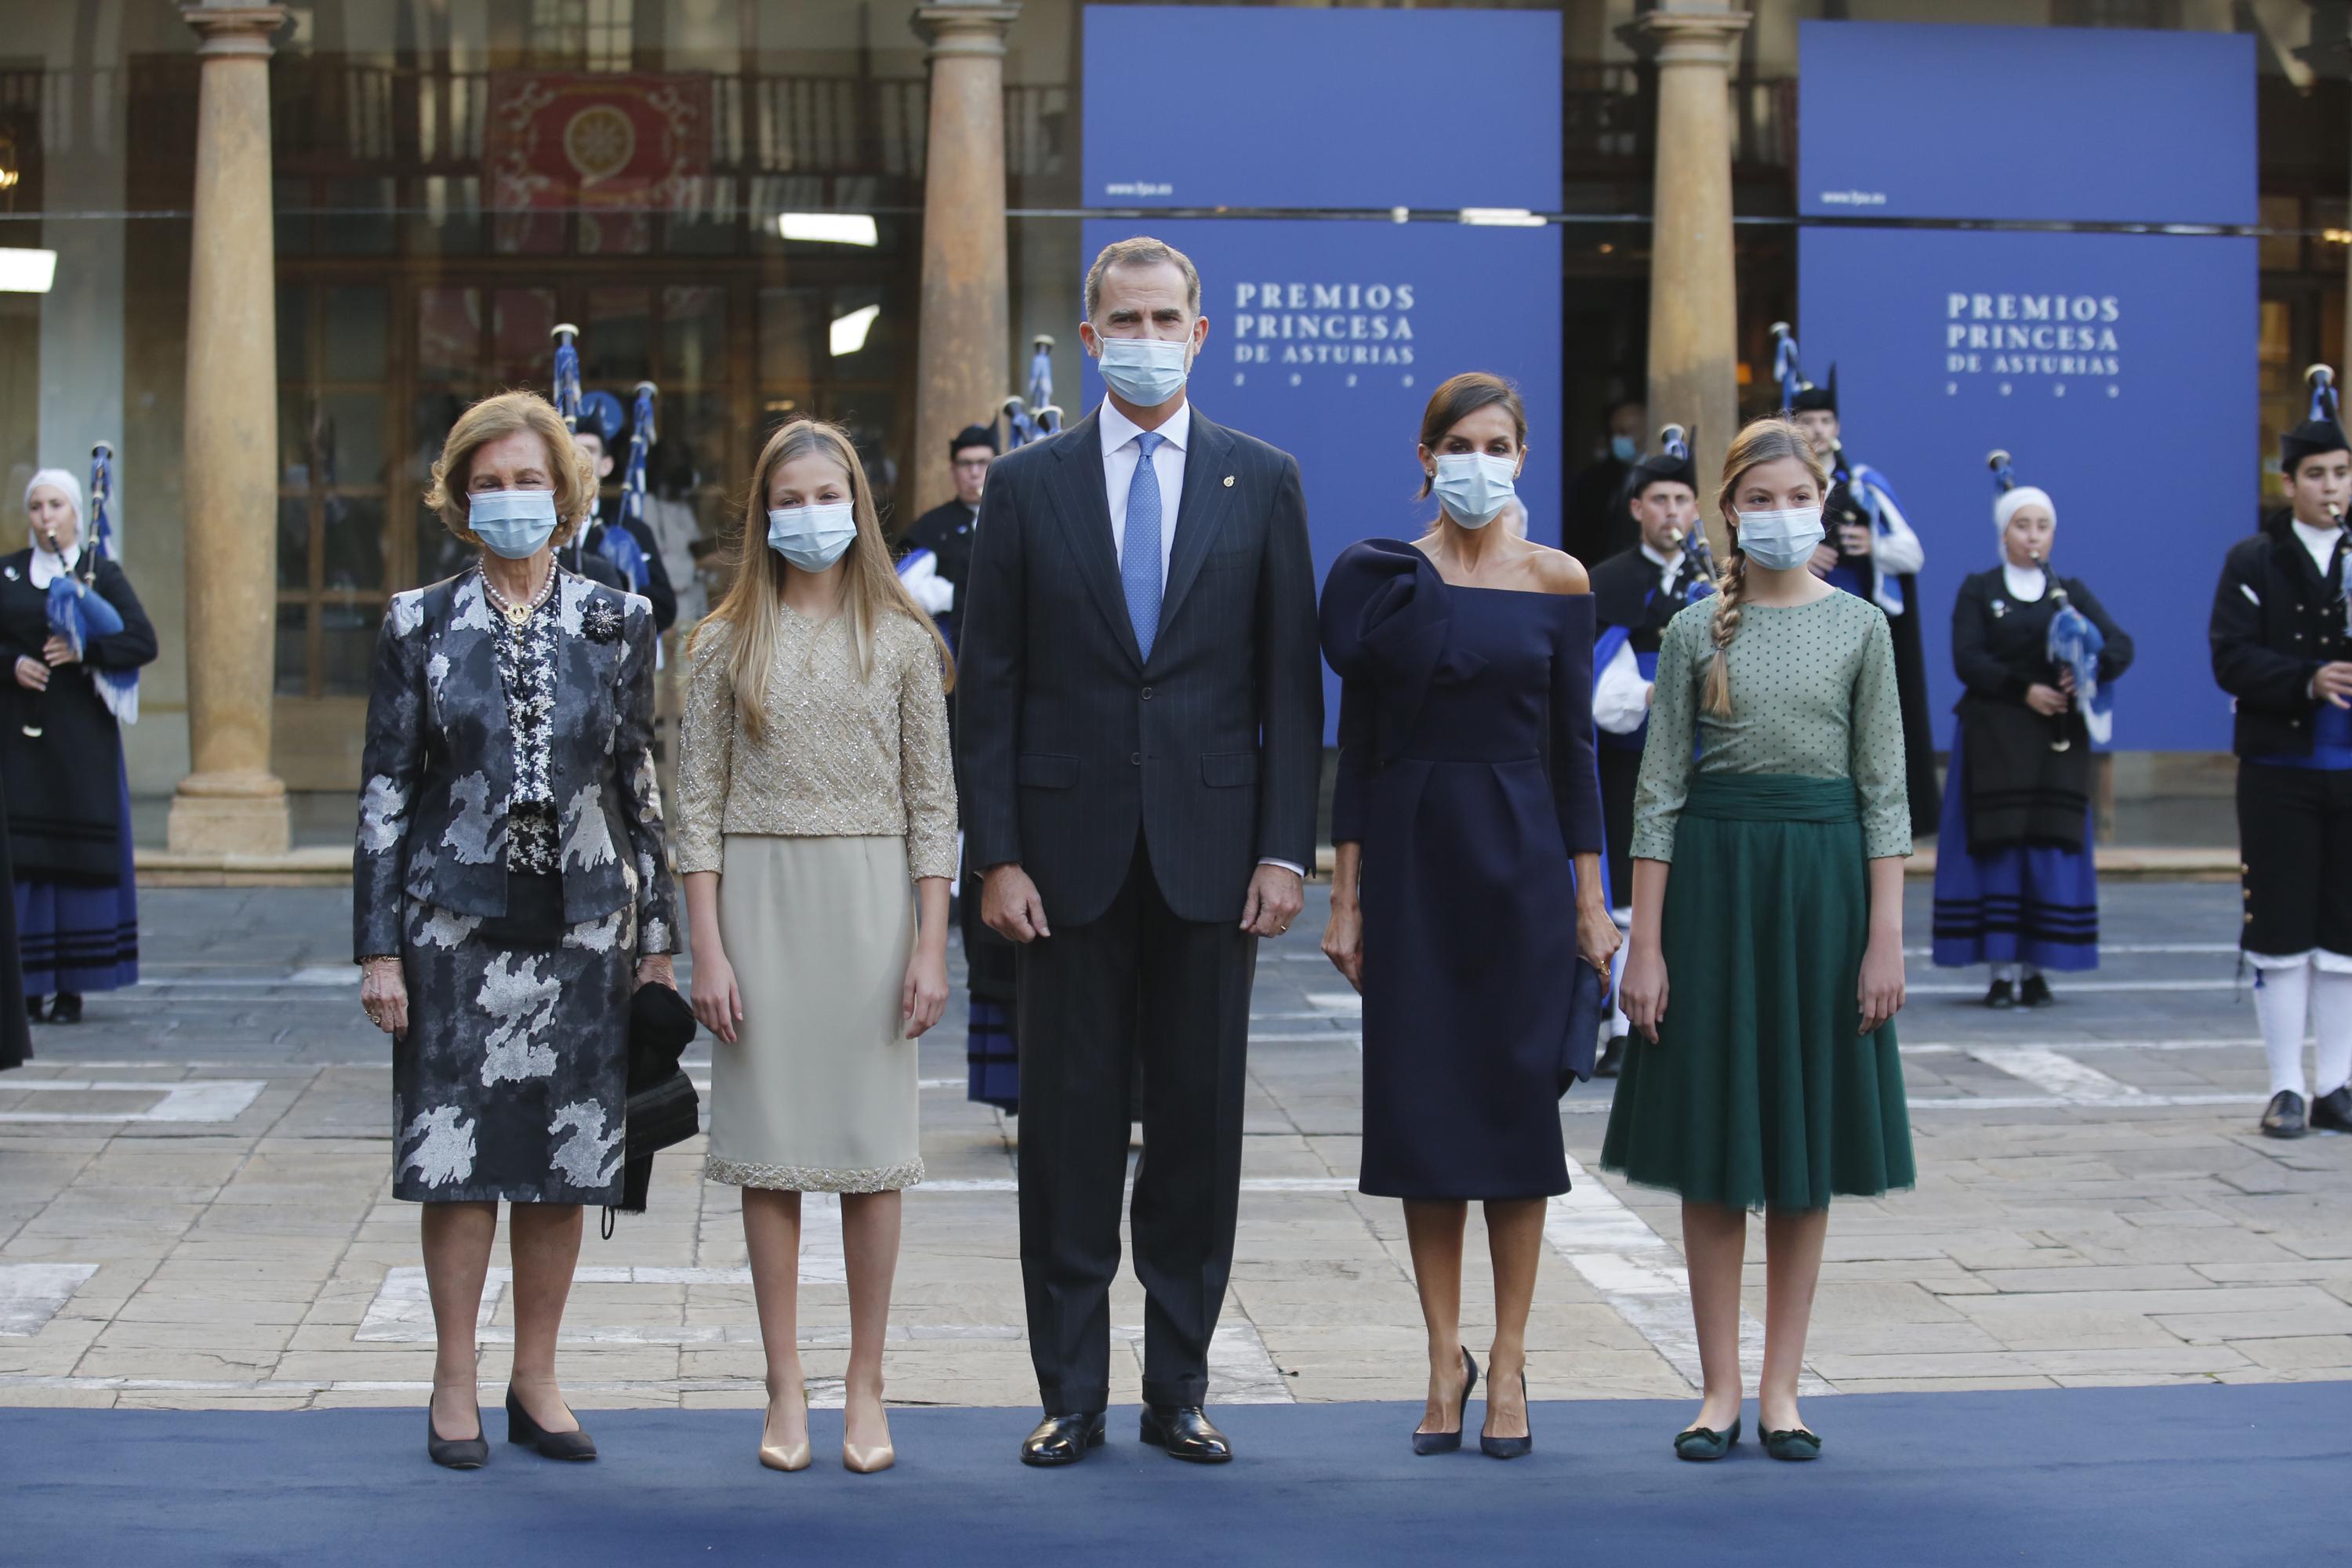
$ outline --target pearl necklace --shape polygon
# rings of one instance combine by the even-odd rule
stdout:
[[[541,586],[527,604],[519,605],[508,599],[492,582],[487,571],[483,572],[483,586],[488,596],[505,616],[511,626],[519,629],[527,624],[534,614],[548,601],[554,588],[558,574],[551,562],[547,574]]]

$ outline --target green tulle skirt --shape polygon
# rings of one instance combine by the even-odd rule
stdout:
[[[1606,1131],[1601,1164],[1637,1184],[1676,1191],[1686,1199],[1742,1208],[1818,1209],[1834,1195],[1874,1195],[1915,1182],[1903,1080],[1893,1025],[1861,1037],[1857,984],[1869,927],[1868,880],[1855,790],[1850,782],[1789,775],[1720,774],[1696,777],[1677,826],[1661,932],[1670,989],[1658,1042],[1630,1038]]]

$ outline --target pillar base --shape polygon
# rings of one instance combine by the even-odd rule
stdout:
[[[169,849],[178,855],[284,855],[290,847],[290,812],[283,783],[266,771],[245,773],[191,774],[180,783],[169,811],[167,839]]]

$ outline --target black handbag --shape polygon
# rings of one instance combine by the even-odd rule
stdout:
[[[627,1095],[625,1123],[624,1191],[616,1210],[638,1215],[646,1209],[653,1154],[693,1137],[700,1131],[698,1095],[678,1063],[699,1028],[689,1005],[674,988],[655,982],[638,986],[631,1000],[627,1050]],[[610,1236],[612,1208],[605,1215],[605,1235]]]

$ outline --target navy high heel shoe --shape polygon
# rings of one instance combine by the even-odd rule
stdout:
[[[1526,1414],[1528,1428],[1528,1436],[1514,1437],[1502,1437],[1482,1435],[1480,1440],[1481,1451],[1488,1457],[1504,1460],[1527,1456],[1532,1449],[1532,1430],[1531,1409],[1528,1405],[1525,1375],[1523,1372],[1520,1375],[1523,1408]],[[1490,1405],[1492,1389],[1490,1381]]]
[[[1477,1365],[1465,1346],[1461,1349],[1466,1373],[1466,1379],[1458,1405],[1456,1428],[1451,1432],[1423,1432],[1416,1430],[1412,1435],[1412,1450],[1418,1457],[1457,1451],[1461,1445],[1462,1430],[1466,1415],[1466,1405],[1478,1379]]]

